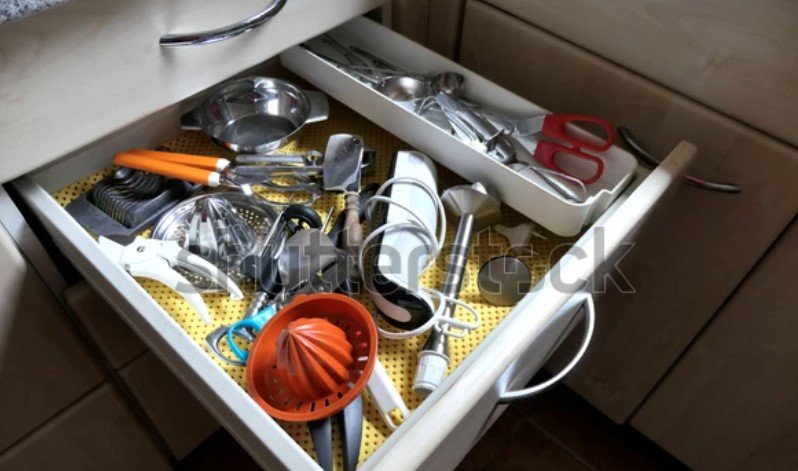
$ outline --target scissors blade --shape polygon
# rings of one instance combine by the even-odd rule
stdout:
[[[520,137],[527,136],[538,133],[542,131],[546,115],[532,117],[515,119],[512,124],[513,126],[513,134]]]

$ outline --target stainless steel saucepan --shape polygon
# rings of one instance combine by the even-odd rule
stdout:
[[[273,78],[253,76],[226,82],[212,89],[207,96],[195,109],[181,117],[181,127],[186,130],[202,130],[227,148],[240,153],[264,153],[282,147],[302,129],[305,124],[326,120],[329,112],[326,96],[320,92],[303,90],[288,82]]]

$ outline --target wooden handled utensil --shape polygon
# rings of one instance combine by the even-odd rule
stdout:
[[[362,230],[359,219],[360,209],[359,195],[361,176],[361,167],[364,151],[364,144],[361,137],[349,134],[336,134],[329,138],[324,158],[323,169],[323,182],[325,191],[338,191],[346,193],[346,221],[343,232],[344,240],[344,247],[350,257],[351,271],[349,278],[359,280],[359,272],[356,267],[359,247],[362,240]]]

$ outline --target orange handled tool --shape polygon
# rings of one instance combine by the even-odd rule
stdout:
[[[144,149],[130,149],[127,153],[138,155],[168,162],[200,168],[202,168],[213,171],[220,172],[224,170],[230,166],[230,161],[226,159],[208,156],[167,152]]]
[[[213,187],[219,186],[223,178],[220,172],[228,167],[230,162],[226,159],[202,156],[135,149],[129,152],[117,154],[113,160],[116,165],[122,166],[166,176]]]

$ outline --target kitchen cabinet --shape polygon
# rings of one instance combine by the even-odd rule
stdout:
[[[147,351],[147,347],[137,334],[125,323],[108,303],[87,282],[83,281],[66,289],[63,294],[65,301],[87,333],[91,337],[110,367],[114,369],[119,369]]]
[[[715,0],[614,0],[610,1],[570,0],[556,2],[517,0],[485,0],[490,4],[545,31],[553,34],[708,106],[789,143],[794,146],[798,145],[798,118],[794,111],[798,102],[794,87],[798,76],[798,64],[793,60],[798,52],[798,33],[792,20],[798,15],[798,4],[776,0],[741,3],[730,9],[728,2]]]
[[[459,57],[459,52],[462,34],[462,29],[465,11],[466,0],[438,0],[430,2],[430,14],[428,20],[428,36],[427,45],[433,50],[449,58],[456,59]]]
[[[632,292],[622,292],[610,282],[605,293],[597,298],[599,314],[596,331],[596,339],[583,363],[566,381],[569,386],[618,423],[627,420],[798,211],[798,151],[710,110],[663,87],[482,2],[469,1],[467,7],[459,62],[516,92],[556,111],[598,115],[630,127],[655,155],[664,155],[671,144],[684,137],[697,144],[702,154],[689,173],[724,181],[738,182],[744,190],[739,196],[713,193],[683,185],[665,202],[618,265],[624,279],[615,274],[615,280]],[[558,369],[565,359],[556,354],[551,368]],[[751,155],[757,155],[767,165],[751,165]]]
[[[423,0],[419,1],[407,0],[392,2],[391,17],[385,22],[395,31],[425,46],[447,58],[456,60],[458,54],[466,0]]]
[[[196,398],[147,347],[138,335],[120,318],[118,313],[84,280],[64,291],[64,298],[80,323],[97,346],[110,368],[117,370],[118,379],[129,393],[131,398],[141,409],[151,422],[169,448],[172,456],[180,460],[219,428],[219,424]]]
[[[64,298],[80,323],[97,346],[110,367],[117,370],[118,379],[154,426],[174,457],[179,460],[183,458],[219,428],[219,424],[207,410],[158,358],[147,347],[138,335],[122,320],[114,309],[84,280],[64,291]]]
[[[146,1],[135,7],[117,6],[122,11],[146,22],[121,47],[123,52],[137,51],[141,70],[121,85],[130,85],[122,98],[98,86],[119,79],[115,67],[119,61],[103,50],[95,56],[90,83],[98,91],[96,97],[81,85],[60,104],[69,109],[76,99],[85,99],[88,112],[96,111],[95,118],[86,122],[82,107],[67,125],[59,127],[52,142],[38,143],[0,177],[6,179],[35,168],[11,183],[22,201],[65,255],[165,364],[265,468],[319,469],[308,454],[270,417],[247,394],[123,268],[102,254],[96,241],[55,200],[51,194],[67,184],[110,166],[114,153],[126,148],[155,146],[176,135],[179,115],[194,104],[191,96],[244,69],[258,66],[281,50],[357,15],[374,2],[353,2],[342,8],[323,2],[292,2],[288,5],[312,7],[320,19],[300,24],[298,10],[285,10],[269,27],[220,45],[165,52],[153,49],[149,42],[163,29],[156,26],[172,14],[152,11],[160,2]],[[363,469],[437,467],[453,467],[473,443],[510,387],[525,383],[557,344],[577,313],[569,310],[559,318],[562,308],[582,296],[582,284],[562,285],[561,280],[585,280],[602,267],[603,261],[632,239],[653,210],[675,185],[696,154],[696,147],[684,141],[653,171],[638,170],[616,201],[575,240],[572,248],[539,283],[412,414],[363,465]],[[356,18],[343,27],[363,42],[371,41],[426,66],[444,69],[460,67],[381,27]],[[16,81],[3,77],[11,95],[34,103],[39,111],[51,95],[32,93],[36,86],[48,82],[40,70],[18,68]],[[534,105],[470,72],[469,81],[482,97],[531,109]],[[339,84],[330,84],[330,94],[357,111],[374,99],[374,90]],[[43,43],[43,56],[62,54],[68,47],[93,48],[105,37],[111,44],[116,36],[102,34],[92,43],[75,44],[70,33],[60,30],[70,40]],[[369,117],[378,124],[394,126],[398,135],[408,130],[383,107]],[[28,124],[20,136],[3,126],[2,137],[10,139],[10,156],[21,155]],[[113,27],[128,24],[116,9],[109,7],[103,10]],[[319,60],[302,77],[313,83],[315,70],[335,70]],[[69,83],[86,73],[59,62]],[[19,42],[23,29],[0,30],[0,43],[9,38]],[[40,27],[56,18],[47,12],[38,15]],[[13,62],[25,59],[21,54],[8,50]],[[235,59],[220,62],[222,56],[235,50]],[[56,118],[39,115],[40,125]],[[519,366],[519,358],[531,360]],[[596,243],[600,233],[604,245]],[[94,0],[82,3],[88,8]]]
[[[390,13],[389,20],[391,29],[398,32],[412,40],[420,44],[427,44],[428,31],[427,24],[434,2],[426,0],[395,0],[390,3]]]
[[[140,470],[167,471],[172,469],[166,456],[152,441],[111,385],[103,384],[67,410],[57,416],[20,442],[0,454],[0,470],[39,470],[50,469],[96,471],[111,469],[122,471],[136,471]]]
[[[794,367],[798,352],[795,336],[797,330],[798,282],[794,273],[798,265],[798,222],[793,222],[688,350],[632,419],[632,425],[688,465],[697,470],[753,470],[757,469],[780,470],[794,469],[798,456],[797,448],[798,412],[794,398],[798,385],[798,373]]]
[[[120,371],[120,378],[124,382],[166,443],[174,457],[179,460],[183,458],[219,428],[219,424],[203,406],[153,353],[148,352]]]
[[[133,1],[82,0],[71,2],[5,25],[0,28],[0,109],[0,142],[4,143],[4,164],[0,172],[0,181],[4,182],[68,154],[195,94],[218,82],[244,71],[289,47],[381,5],[379,0],[352,0],[341,2],[322,0],[290,0],[278,15],[279,21],[272,21],[244,35],[210,45],[163,49],[157,41],[167,32],[189,32],[227,25],[253,14],[266,3],[243,0],[212,2],[197,0],[149,0]]]
[[[36,272],[26,260],[5,229],[0,224],[0,289],[4,294],[0,304],[0,414],[3,418],[3,425],[0,429],[0,450],[7,448],[102,382],[104,374],[90,354],[64,311]]]

